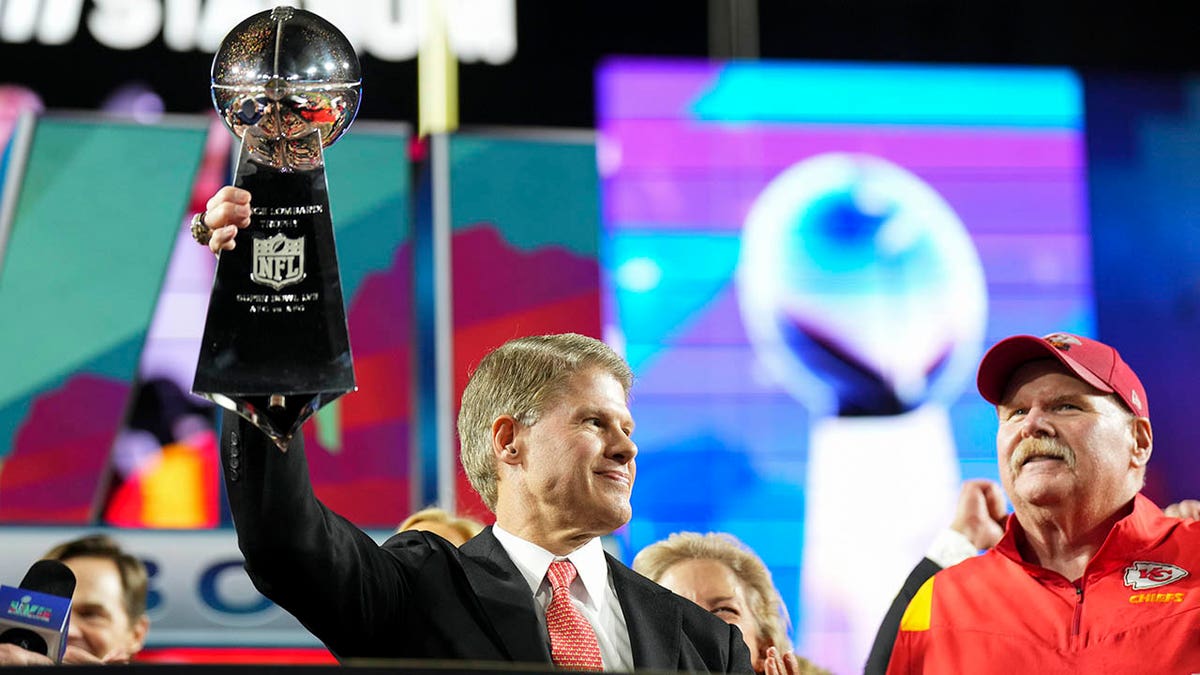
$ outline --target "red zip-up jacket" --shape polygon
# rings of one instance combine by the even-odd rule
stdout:
[[[1069,580],[1056,572],[1022,561],[1015,543],[1020,526],[1011,515],[1001,542],[991,551],[937,573],[923,585],[905,610],[887,673],[955,673],[1019,675],[1026,673],[1105,673],[1200,674],[1200,522],[1167,517],[1150,500],[1138,494],[1130,514],[1117,522],[1078,580]]]

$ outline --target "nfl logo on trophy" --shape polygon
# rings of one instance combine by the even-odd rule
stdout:
[[[304,236],[292,240],[281,233],[269,238],[254,240],[252,281],[269,287],[276,291],[299,282],[305,278],[304,263]]]

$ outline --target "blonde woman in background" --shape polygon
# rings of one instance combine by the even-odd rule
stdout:
[[[681,532],[648,546],[637,555],[633,564],[634,570],[676,593],[692,601],[729,623],[738,626],[750,650],[754,671],[768,675],[819,675],[829,673],[793,653],[787,633],[786,609],[765,565],[753,551],[730,534]]]
[[[483,530],[483,524],[470,518],[455,516],[443,509],[436,507],[427,507],[416,512],[407,517],[396,529],[397,533],[410,530],[427,531],[439,535],[456,546],[460,546]]]

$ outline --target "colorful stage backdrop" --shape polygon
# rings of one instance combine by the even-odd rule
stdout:
[[[593,136],[587,132],[533,132],[460,133],[447,138],[449,209],[452,317],[453,420],[469,373],[487,352],[513,337],[570,331],[600,338],[599,209]],[[493,519],[467,481],[455,458],[455,502],[459,511],[487,521]]]
[[[414,212],[406,128],[360,124],[328,153],[331,193],[359,387],[306,429],[318,494],[380,539],[411,509],[438,498],[437,485],[453,485],[451,505],[488,519],[453,462],[453,436],[441,447],[418,446],[414,421],[453,420],[454,409],[416,413],[430,382],[418,374],[436,356],[447,358],[452,403],[485,350],[517,335],[566,330],[604,336],[627,354],[638,375],[633,403],[641,452],[634,521],[607,543],[628,562],[641,547],[675,530],[725,530],[737,534],[765,557],[788,604],[799,650],[839,672],[857,672],[880,613],[934,531],[946,523],[960,478],[994,475],[993,412],[973,393],[972,371],[981,349],[1005,334],[1063,329],[1098,335],[1119,346],[1155,396],[1156,449],[1146,491],[1161,502],[1197,496],[1196,432],[1187,403],[1199,362],[1186,347],[1200,329],[1200,265],[1196,263],[1200,152],[1197,83],[1181,78],[1079,78],[1067,70],[621,61],[608,62],[599,74],[599,133],[464,133],[445,138],[443,163],[434,168],[446,200],[450,329],[442,342],[428,340],[431,266],[420,267]],[[232,143],[208,115],[148,125],[49,114],[35,119],[5,151],[0,219],[0,431],[0,582],[13,583],[49,543],[104,524],[149,561],[154,577],[152,645],[160,658],[328,659],[304,630],[252,591],[239,566],[216,476],[213,409],[187,394],[212,273],[212,257],[188,238],[185,219],[226,179]]]
[[[151,646],[314,645],[312,637],[247,586],[239,564],[229,567],[220,553],[190,574],[174,553],[201,541],[194,529],[229,524],[218,481],[213,407],[189,394],[212,276],[213,256],[190,240],[185,221],[226,178],[230,150],[229,133],[203,115],[163,125],[126,124],[98,118],[69,119],[47,116],[24,131],[29,142],[12,144],[6,166],[11,188],[5,195],[7,245],[0,266],[4,385],[0,385],[0,522],[76,527],[64,529],[11,529],[2,555],[5,568],[27,566],[53,539],[76,535],[80,526],[105,525],[146,529],[134,538],[148,560],[171,568],[157,577],[162,584],[219,584],[193,603],[185,588],[163,588],[156,598]],[[331,198],[359,388],[324,411],[305,430],[316,491],[325,502],[363,527],[389,531],[414,508],[410,486],[411,309],[409,133],[405,125],[364,123],[326,152]],[[232,531],[223,529],[208,538],[228,550]]]

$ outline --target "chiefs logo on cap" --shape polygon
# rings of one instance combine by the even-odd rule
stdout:
[[[1174,565],[1164,563],[1141,561],[1136,561],[1124,570],[1124,584],[1135,590],[1141,590],[1159,587],[1172,583],[1189,575],[1188,571]]]
[[[1044,337],[1043,340],[1049,343],[1056,348],[1063,351],[1069,351],[1072,346],[1081,346],[1082,344],[1078,339],[1071,335],[1063,333],[1054,333]]]

